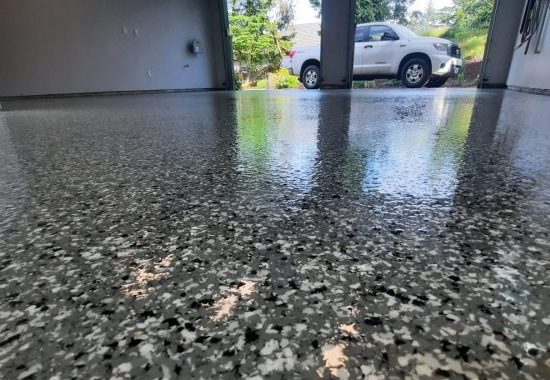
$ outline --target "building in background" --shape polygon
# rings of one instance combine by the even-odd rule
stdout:
[[[295,42],[293,46],[320,46],[321,42],[321,38],[320,34],[321,28],[321,22],[316,22],[314,23],[307,23],[291,25],[288,29],[284,34],[293,36],[291,41]]]

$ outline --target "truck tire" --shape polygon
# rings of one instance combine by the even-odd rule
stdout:
[[[306,89],[318,89],[320,86],[320,69],[318,65],[310,65],[305,68],[302,73],[302,83]]]
[[[443,86],[447,81],[448,77],[433,77],[431,78],[430,78],[426,85],[426,87],[431,88],[437,88]]]
[[[404,85],[409,88],[419,88],[425,85],[430,78],[430,69],[428,64],[426,60],[422,58],[412,58],[405,63],[402,68],[400,77]]]

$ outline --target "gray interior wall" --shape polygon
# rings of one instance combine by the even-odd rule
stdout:
[[[541,50],[539,54],[534,53],[535,43],[535,37],[531,43],[527,54],[525,54],[525,47],[520,48],[514,52],[508,80],[508,86],[528,89],[550,91],[550,11],[549,11],[543,31]],[[517,35],[516,44],[519,44],[519,35]]]
[[[321,42],[321,88],[351,88],[352,81],[354,46],[355,18],[355,0],[323,0],[322,5]]]
[[[495,0],[491,26],[488,37],[487,45],[483,62],[481,87],[505,87],[506,85],[513,54],[513,48],[518,32],[524,5],[524,0]]]
[[[42,95],[47,94],[176,89],[225,88],[226,77],[220,16],[220,2],[215,0],[3,0],[0,9],[0,96]],[[187,45],[195,38],[202,43],[204,54],[195,55],[188,51]]]

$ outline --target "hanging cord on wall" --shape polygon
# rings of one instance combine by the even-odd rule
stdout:
[[[545,0],[546,4],[546,6],[544,6],[543,12],[540,24],[541,24],[540,29],[534,51],[535,54],[540,54],[542,50],[541,43],[543,39],[546,34],[546,29],[548,26],[547,18],[549,10],[550,10],[550,0]]]
[[[550,0],[528,0],[526,6],[520,30],[521,39],[519,45],[513,50],[519,50],[522,46],[526,46],[524,54],[527,54],[529,49],[532,38],[540,31],[542,31],[547,14],[548,8],[550,5]],[[537,51],[538,49],[538,45],[542,36],[539,32],[539,40],[537,44]]]

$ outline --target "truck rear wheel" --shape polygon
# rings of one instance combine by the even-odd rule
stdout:
[[[404,85],[409,88],[420,88],[426,84],[430,77],[430,69],[428,64],[425,59],[421,58],[412,58],[405,63],[402,68],[401,73],[401,79]]]
[[[319,66],[315,65],[311,65],[306,67],[303,71],[301,80],[303,84],[306,89],[318,89],[320,85],[320,70]]]

